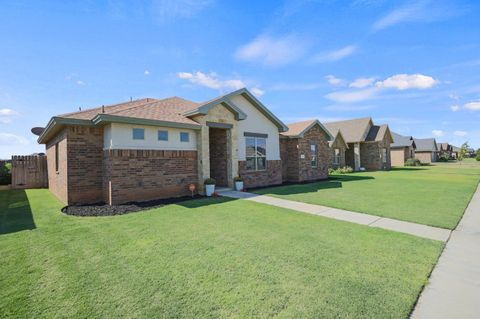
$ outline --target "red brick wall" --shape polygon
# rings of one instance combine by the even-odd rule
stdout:
[[[105,202],[112,204],[118,204],[133,201],[139,201],[162,198],[185,196],[191,194],[187,187],[192,183],[197,185],[198,181],[197,166],[197,151],[174,151],[152,150],[105,150],[103,153],[105,174],[103,179],[104,189],[105,190],[104,197]]]
[[[282,162],[282,178],[284,182],[289,181],[293,182],[298,181],[299,177],[299,151],[297,147],[298,143],[298,139],[282,138],[280,141],[280,154]]]
[[[63,129],[51,140],[47,143],[46,148],[47,160],[48,180],[49,190],[61,201],[66,204],[68,203],[68,182],[67,159],[67,129]],[[58,143],[59,151],[59,155],[58,172],[55,168],[55,151],[56,143]]]
[[[72,126],[68,128],[68,179],[69,187],[68,192],[69,204],[74,204],[97,203],[103,201],[103,189],[102,180],[103,172],[102,168],[103,156],[103,128],[99,127],[79,126]]]
[[[258,171],[246,171],[246,161],[239,161],[239,174],[244,180],[244,184],[245,188],[260,187],[262,186],[277,185],[282,183],[282,165],[281,160],[267,160],[266,170]]]

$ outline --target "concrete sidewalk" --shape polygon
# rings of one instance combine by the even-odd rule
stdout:
[[[429,282],[422,293],[411,317],[416,319],[421,318],[480,318],[480,185],[479,185],[458,226],[453,232],[440,258],[431,275]]]
[[[257,202],[317,215],[321,216],[354,223],[396,231],[430,239],[446,242],[450,235],[451,231],[446,229],[433,227],[409,222],[402,221],[366,214],[348,211],[339,209],[282,199],[268,196],[236,191],[226,189],[219,191],[219,195],[239,199],[244,199]]]

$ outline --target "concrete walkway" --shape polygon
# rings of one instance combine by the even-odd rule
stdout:
[[[480,185],[479,185],[457,228],[453,232],[436,266],[433,271],[428,284],[422,293],[411,317],[416,319],[421,318],[480,318]]]
[[[402,221],[366,214],[348,211],[339,209],[282,199],[263,195],[259,195],[250,193],[234,191],[227,189],[223,189],[217,192],[222,196],[239,199],[244,199],[257,202],[290,209],[316,215],[354,223],[396,231],[430,239],[446,242],[450,235],[451,231],[446,229],[433,227],[409,222]]]

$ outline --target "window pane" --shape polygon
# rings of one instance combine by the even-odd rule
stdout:
[[[315,144],[311,144],[310,146],[312,154],[313,153],[317,152],[316,151],[316,145]]]
[[[257,170],[265,170],[266,166],[266,158],[264,157],[258,157],[257,160]]]
[[[143,140],[144,138],[144,129],[137,128],[133,128],[132,131],[133,140],[134,139],[139,140]]]
[[[336,148],[338,149],[335,149],[335,155],[338,156],[340,155],[340,149]]]
[[[251,157],[247,157],[249,158],[246,158],[246,169],[249,170],[255,170],[255,158]]]
[[[262,157],[266,156],[266,139],[264,138],[256,138],[257,148],[257,156],[262,156]]]
[[[158,133],[158,140],[164,141],[168,141],[168,131],[163,131],[159,130]]]
[[[255,138],[246,138],[246,156],[249,157],[254,157],[255,155]]]
[[[181,132],[180,135],[180,141],[183,142],[189,142],[189,133],[187,132]]]

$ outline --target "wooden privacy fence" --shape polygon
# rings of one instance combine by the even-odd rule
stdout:
[[[23,189],[24,188],[43,188],[48,187],[47,160],[47,156],[41,155],[32,155],[30,156],[12,156],[12,182],[11,187]]]

